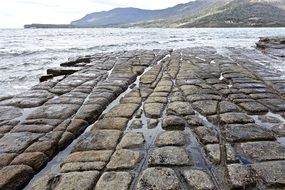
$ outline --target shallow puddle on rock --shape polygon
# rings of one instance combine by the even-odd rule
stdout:
[[[71,152],[76,143],[88,132],[92,129],[93,125],[97,122],[94,122],[94,123],[87,127],[85,131],[78,137],[66,148],[57,154],[39,173],[35,175],[29,183],[24,189],[25,190],[29,190],[32,186],[34,182],[35,182],[42,177],[46,175],[50,175],[54,174],[55,175],[59,173],[60,165],[64,160]],[[144,70],[143,74],[137,76],[135,82],[131,83],[126,90],[122,93],[106,107],[104,111],[102,112],[101,116],[109,112],[111,109],[120,104],[120,100],[125,96],[132,91],[134,83],[136,87],[139,87],[140,79],[145,73],[149,71],[152,67],[150,66]],[[155,139],[161,128],[161,123],[159,123],[157,127],[151,130],[143,130],[146,140],[146,142],[150,142],[148,146],[150,147],[152,143],[150,143],[153,139]],[[143,124],[144,124],[142,129],[147,129],[147,122],[143,113],[142,115],[143,119]],[[159,64],[165,59],[171,56],[169,54],[157,61],[157,64]],[[115,66],[114,64],[113,68],[108,72],[108,78],[112,72],[112,70]],[[85,101],[87,101],[90,95],[86,97]],[[32,110],[28,112],[25,115],[29,114]],[[25,119],[26,116],[22,118]]]
[[[35,182],[42,177],[46,175],[54,174],[58,174],[59,172],[60,164],[63,163],[64,160],[71,152],[76,143],[88,132],[92,129],[93,126],[96,122],[86,128],[84,132],[78,137],[66,148],[60,152],[46,165],[44,169],[42,169],[39,173],[35,175],[29,183],[24,189],[25,190],[29,190],[32,186],[34,182]],[[101,115],[103,115],[111,110],[111,109],[120,104],[120,100],[127,94],[132,90],[130,87],[132,84],[130,86],[114,100],[110,103],[102,113]]]
[[[115,63],[111,69],[107,71],[107,81],[109,79],[111,74],[112,74],[112,72],[114,69],[116,65]],[[118,57],[115,58],[118,59]]]
[[[202,119],[204,126],[215,130],[217,132],[221,131],[220,130],[218,126],[212,123],[204,116],[198,112],[199,111],[194,110],[196,116],[197,116],[201,119]]]
[[[39,107],[35,107],[33,108],[26,108],[22,109],[22,115],[21,116],[14,119],[12,120],[16,120],[21,122],[20,123],[26,120],[29,115],[35,110]]]
[[[42,177],[46,175],[54,175],[59,173],[60,165],[64,160],[71,152],[75,144],[79,141],[81,137],[89,131],[90,131],[93,125],[90,125],[85,131],[84,133],[77,138],[66,148],[57,154],[40,172],[35,175],[29,183],[23,190],[30,190],[34,182],[35,182]]]
[[[277,142],[278,142],[283,145],[285,146],[285,137],[280,137],[282,138],[277,138]]]
[[[278,123],[274,123],[266,122],[262,121],[259,117],[261,115],[253,115],[255,116],[251,116],[255,121],[256,124],[265,128],[270,129],[274,126],[277,125],[278,125]],[[281,115],[270,112],[269,112],[263,116],[267,116],[275,118],[281,121],[279,122],[281,123],[285,123],[285,120]]]
[[[225,79],[223,75],[223,73],[221,73],[219,79],[221,81]]]
[[[184,131],[184,132],[186,135],[186,150],[188,153],[188,155],[191,155],[191,158],[193,162],[193,166],[196,167],[205,169],[209,170],[212,167],[207,164],[207,162],[204,156],[204,150],[202,146],[198,141],[195,135],[191,130],[189,126],[187,126]]]

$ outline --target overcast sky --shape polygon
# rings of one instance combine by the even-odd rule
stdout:
[[[70,21],[76,20],[82,17],[88,13],[99,11],[108,10],[118,7],[133,7],[149,9],[159,9],[168,7],[176,5],[176,4],[189,2],[191,0],[0,0],[0,28],[22,28],[24,24],[35,23],[52,23],[59,24],[70,23]]]

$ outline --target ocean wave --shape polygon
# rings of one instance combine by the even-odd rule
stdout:
[[[140,41],[136,42],[127,42],[123,43],[102,45],[88,46],[83,46],[64,48],[56,48],[50,49],[52,48],[40,49],[29,49],[23,50],[11,49],[7,49],[1,48],[0,51],[0,57],[12,57],[29,56],[37,54],[57,53],[62,53],[60,52],[67,53],[73,53],[78,51],[78,53],[82,53],[84,51],[94,51],[94,50],[98,51],[102,51],[111,50],[119,48],[125,48],[135,46],[149,46],[153,45],[162,44],[161,42],[157,41],[146,41],[148,42],[143,41]]]
[[[31,55],[39,53],[45,53],[49,51],[53,51],[49,49],[44,49],[46,50],[16,50],[4,51],[0,51],[0,56],[15,56],[13,57],[20,56],[24,56]]]

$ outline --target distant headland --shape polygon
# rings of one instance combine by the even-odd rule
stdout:
[[[28,25],[24,25],[24,28],[28,29],[29,28],[82,28],[79,26],[77,26],[69,24],[26,24]]]

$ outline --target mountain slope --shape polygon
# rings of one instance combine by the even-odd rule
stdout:
[[[244,0],[236,0],[221,8],[216,13],[209,15],[203,16],[193,21],[189,21],[180,27],[221,27],[236,26],[240,27],[253,26],[285,26],[285,18],[284,1],[282,5],[281,1],[251,0],[252,1]]]
[[[71,22],[72,25],[81,26],[107,27],[110,26],[128,26],[137,23],[165,20],[170,21],[174,21],[185,17],[192,16],[206,12],[210,9],[214,7],[221,7],[232,0],[196,0],[198,1],[191,2],[184,4],[179,4],[173,7],[168,8],[159,10],[146,10],[134,8],[117,8],[109,11],[97,12],[89,14],[80,19],[76,21]]]
[[[81,19],[71,22],[72,25],[85,26],[113,26],[118,25],[135,22],[146,20],[151,18],[155,18],[156,14],[152,11],[148,10],[144,10],[135,8],[117,8],[110,11],[99,12],[97,13],[92,13],[87,15]]]
[[[250,26],[285,26],[285,0],[197,0],[184,4],[180,4],[166,9],[158,10],[146,10],[134,8],[118,8],[108,11],[91,13],[80,19],[71,23],[72,26],[89,27],[224,27],[243,26],[241,27]]]

